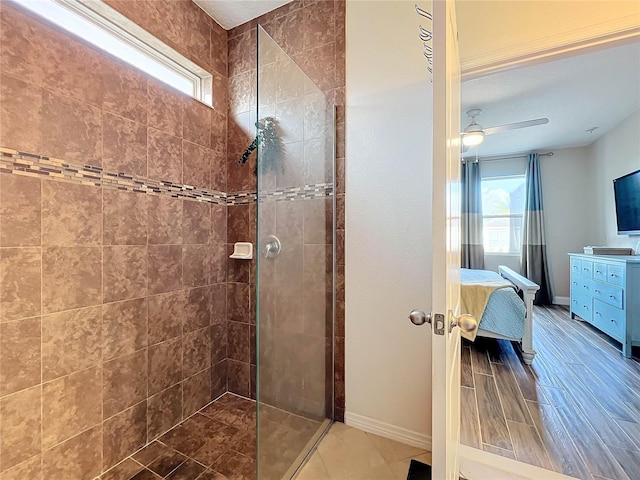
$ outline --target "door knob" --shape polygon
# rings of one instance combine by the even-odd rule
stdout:
[[[437,313],[426,313],[420,310],[413,310],[409,315],[410,321],[415,325],[422,325],[425,323],[429,323],[433,328],[433,333],[437,335],[444,335],[445,329],[445,315]]]
[[[469,314],[461,314],[460,316],[456,316],[450,311],[451,318],[449,328],[450,334],[456,326],[466,333],[472,332],[476,329],[478,325],[478,321],[473,315]]]
[[[421,310],[414,310],[410,312],[409,317],[410,321],[415,325],[422,325],[425,323],[431,323],[431,313],[428,314]]]

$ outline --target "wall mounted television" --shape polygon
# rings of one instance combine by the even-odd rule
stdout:
[[[613,180],[614,185],[615,203],[618,234],[629,235],[640,235],[640,170],[638,170]]]

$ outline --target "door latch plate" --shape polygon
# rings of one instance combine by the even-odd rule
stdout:
[[[437,313],[432,317],[434,318],[433,323],[433,332],[438,335],[444,335],[445,329],[445,316],[442,314]]]

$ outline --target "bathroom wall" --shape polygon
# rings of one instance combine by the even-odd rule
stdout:
[[[63,159],[69,167],[45,171],[37,165],[29,167],[9,151],[1,153],[0,198],[0,475],[3,480],[93,478],[226,390],[226,206],[175,197],[166,188],[161,194],[140,194],[147,182],[163,180],[221,191],[226,191],[227,34],[189,1],[153,2],[109,1],[114,7],[214,74],[214,109],[184,96],[18,10],[8,2],[0,2],[0,147]],[[137,180],[136,192],[111,188],[107,173],[122,174],[123,186]]]
[[[256,25],[260,24],[285,52],[337,107],[336,118],[336,248],[337,254],[335,340],[335,417],[341,420],[344,415],[344,175],[345,156],[344,152],[345,18],[345,2],[341,0],[306,2],[298,0],[231,30],[228,37],[229,87],[227,185],[228,191],[256,191],[255,154],[244,167],[237,167],[236,162],[255,135],[255,114],[256,92],[252,89],[256,76]],[[251,380],[255,378],[255,354],[250,347],[254,345],[255,291],[252,283],[256,275],[248,273],[248,266],[229,267],[228,299],[229,311],[229,390],[242,394],[255,394]],[[228,207],[229,242],[255,238],[255,203],[248,205]],[[321,311],[322,302],[312,305],[303,303],[304,289],[301,270],[299,279],[295,273],[276,285],[290,297],[286,312],[306,311]],[[288,224],[279,231],[305,227],[304,210],[309,216],[312,209],[316,209],[315,217],[332,223],[330,203],[326,200],[304,200],[305,205],[297,217],[293,211],[288,214]],[[293,97],[290,105],[279,105],[283,108],[293,107],[280,117],[284,128],[296,126],[310,138],[314,137],[305,120],[305,105]],[[300,264],[302,268],[305,247],[307,256],[321,245],[331,245],[331,239],[323,238],[321,243],[300,239]],[[295,90],[295,68],[287,75],[281,75],[280,79],[290,85],[280,85],[280,91]],[[284,140],[292,151],[302,138],[289,138]],[[291,157],[301,159],[313,152],[308,145],[307,152],[301,151]],[[301,316],[294,321],[294,329],[300,327],[304,321]],[[306,113],[318,106],[306,104]],[[266,114],[270,101],[260,107]],[[294,204],[301,202],[290,202],[290,209],[295,210]],[[239,267],[241,274],[232,273]],[[324,254],[325,261],[331,260]],[[304,148],[303,141],[298,147]]]
[[[418,39],[419,25],[430,27],[425,19],[417,15],[413,5],[406,2],[347,2],[347,114],[349,118],[347,133],[347,252],[347,335],[346,339],[347,393],[346,423],[396,440],[429,448],[431,439],[431,333],[428,327],[415,327],[406,317],[412,309],[431,310],[431,243],[432,94],[422,42]],[[429,11],[429,2],[418,5]],[[372,36],[371,32],[386,32]]]

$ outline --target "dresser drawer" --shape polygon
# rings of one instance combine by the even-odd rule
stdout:
[[[592,261],[585,260],[581,260],[581,269],[580,274],[586,277],[591,278],[592,278],[593,265]]]
[[[580,285],[583,283],[578,275],[572,275],[571,278],[571,284],[570,286],[571,290],[576,290],[574,291],[579,292]]]
[[[624,337],[625,315],[623,310],[619,309],[595,299],[593,300],[593,324],[597,327],[617,340],[622,342]]]
[[[576,277],[575,281],[578,283],[577,287],[572,284],[572,287],[577,288],[577,292],[575,293],[584,294],[590,296],[592,295],[594,290],[598,283],[590,279],[583,277]]]
[[[613,265],[609,264],[611,265],[607,265],[607,282],[611,284],[616,285],[623,287],[625,283],[625,267],[618,265]]]
[[[580,274],[582,270],[581,269],[581,260],[578,258],[571,257],[571,271],[572,275],[575,274]]]
[[[593,278],[596,280],[607,281],[607,266],[606,264],[594,262],[593,273]]]
[[[624,308],[624,294],[622,288],[606,283],[596,282],[594,281],[590,291],[593,298],[611,305],[617,308]]]
[[[571,311],[585,320],[591,322],[592,320],[592,300],[590,296],[583,294],[578,291],[573,290],[571,296]]]

